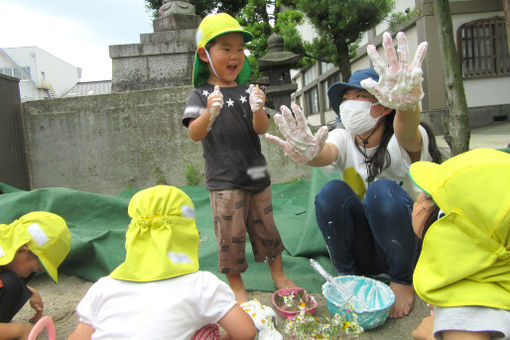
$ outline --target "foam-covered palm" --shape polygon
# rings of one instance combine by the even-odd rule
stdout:
[[[379,82],[369,78],[360,82],[364,88],[378,99],[379,103],[389,108],[401,110],[408,110],[416,107],[424,95],[422,85],[423,80],[422,76],[423,72],[421,65],[427,50],[427,42],[420,43],[411,64],[408,63],[408,47],[406,37],[402,31],[397,34],[398,47],[396,52],[390,34],[386,31],[383,35],[383,44],[385,51],[387,62],[379,55],[375,46],[370,44],[367,48],[367,52],[374,65],[374,69],[379,75]]]
[[[208,130],[210,130],[214,121],[219,114],[222,107],[224,103],[223,100],[223,96],[218,85],[215,85],[213,92],[208,96],[207,101],[207,107],[209,111],[210,116],[209,119]]]
[[[282,114],[275,114],[274,119],[285,140],[273,135],[266,133],[265,138],[269,141],[279,145],[285,151],[286,155],[290,157],[297,163],[305,163],[314,159],[320,152],[324,146],[325,141],[328,135],[328,129],[324,126],[319,129],[315,135],[312,134],[301,108],[296,104],[293,108],[294,117],[288,106],[282,105],[281,110]]]
[[[249,101],[250,107],[252,111],[252,112],[256,112],[263,108],[265,101],[266,97],[264,92],[259,87],[254,85],[255,84],[250,84],[249,87],[249,94],[250,92]]]

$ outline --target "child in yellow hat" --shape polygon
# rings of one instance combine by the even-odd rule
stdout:
[[[245,254],[246,232],[249,235],[256,262],[268,262],[276,289],[296,286],[283,272],[281,252],[285,249],[273,218],[271,189],[266,160],[262,153],[259,136],[267,131],[269,124],[269,118],[264,109],[265,95],[261,89],[252,85],[246,86],[251,71],[249,63],[244,53],[245,43],[253,39],[252,34],[244,30],[235,19],[225,13],[204,17],[197,30],[196,37],[197,47],[192,78],[195,89],[191,92],[182,120],[193,140],[202,142],[205,165],[206,187],[210,192],[210,199],[218,248],[219,260],[218,271],[225,274],[238,302],[242,303],[248,301],[241,275],[247,268]]]
[[[416,293],[425,301],[433,306],[433,315],[426,318],[413,333],[414,339],[510,339],[510,154],[500,151],[482,148],[469,151],[451,158],[440,165],[428,162],[416,162],[410,166],[410,175],[417,185],[424,190],[413,206],[413,227],[417,235],[423,239],[422,250],[414,274],[413,280]]]
[[[128,211],[131,221],[126,236],[126,259],[109,276],[99,279],[89,290],[77,306],[79,323],[69,339],[113,338],[122,339],[190,339],[196,331],[210,324],[219,324],[232,339],[253,339],[255,335],[255,327],[251,319],[236,302],[232,289],[211,273],[199,271],[198,253],[199,235],[195,223],[193,202],[184,192],[173,186],[160,185],[139,191],[130,200]]]
[[[35,311],[32,321],[36,321],[43,315],[43,301],[37,290],[26,285],[26,281],[32,273],[45,271],[57,284],[58,278],[58,268],[69,252],[71,243],[71,235],[64,219],[58,215],[48,212],[37,211],[26,214],[8,225],[0,224],[0,339],[26,338],[32,328],[32,324],[18,323],[10,323],[15,314],[19,311],[28,300]]]

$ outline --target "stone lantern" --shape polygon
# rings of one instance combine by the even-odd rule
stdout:
[[[291,106],[290,94],[297,90],[297,84],[291,82],[290,69],[297,65],[300,56],[288,51],[283,51],[283,38],[274,32],[268,39],[268,47],[269,53],[258,60],[258,65],[259,71],[267,74],[269,79],[269,86],[267,86],[265,91],[268,100],[272,102],[274,107],[273,108],[278,110],[281,105]]]

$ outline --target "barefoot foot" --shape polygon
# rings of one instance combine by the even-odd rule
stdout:
[[[289,288],[293,288],[297,287],[297,285],[289,279],[289,278],[282,274],[283,275],[276,277],[277,276],[273,276],[273,280],[275,285],[277,289]]]
[[[410,313],[413,307],[414,303],[414,287],[411,285],[407,285],[399,284],[394,282],[390,282],[390,287],[395,295],[395,302],[392,307],[390,313],[389,318],[400,318]]]

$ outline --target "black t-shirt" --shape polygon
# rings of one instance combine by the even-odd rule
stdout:
[[[265,158],[262,153],[259,135],[254,131],[252,122],[253,116],[249,103],[249,91],[247,86],[241,85],[234,87],[220,87],[224,103],[219,114],[213,123],[211,129],[202,141],[203,151],[205,162],[206,188],[210,190],[221,190],[238,188],[251,191],[259,191],[270,185],[270,179]],[[207,96],[214,91],[214,85],[207,83],[202,86],[194,89],[191,93],[186,106],[182,121],[187,127],[191,119],[198,118],[207,106]]]

